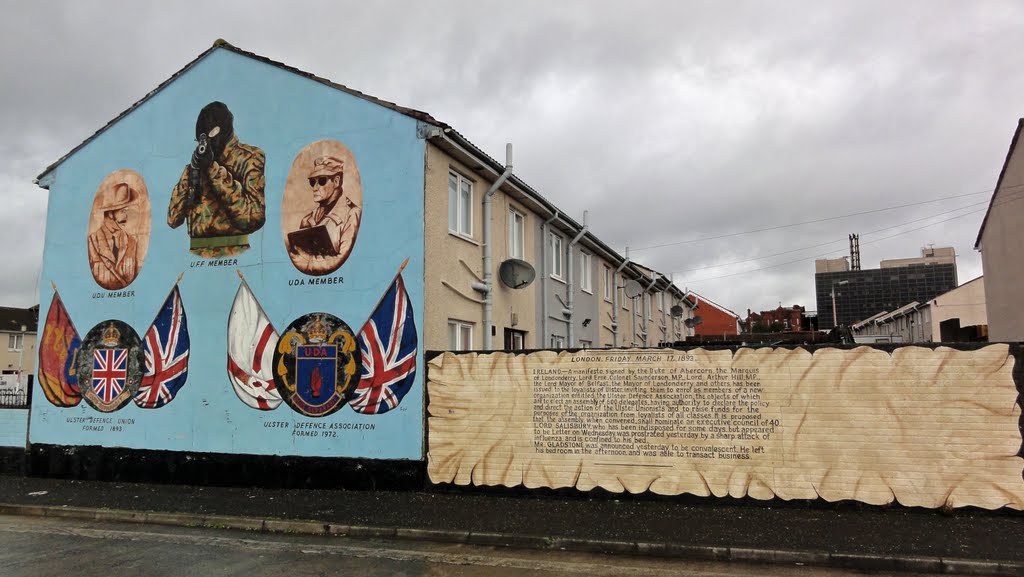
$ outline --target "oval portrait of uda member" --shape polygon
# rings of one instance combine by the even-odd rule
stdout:
[[[361,222],[363,199],[360,176],[354,156],[343,143],[333,140],[321,140],[304,147],[294,160],[286,182],[282,204],[282,231],[287,252],[295,267],[305,274],[317,276],[333,273],[345,262],[353,250]]]
[[[108,290],[119,290],[131,284],[139,274],[148,248],[151,232],[151,215],[149,195],[144,180],[139,173],[125,168],[111,173],[101,182],[94,199],[88,226],[87,251],[90,270],[97,284]]]

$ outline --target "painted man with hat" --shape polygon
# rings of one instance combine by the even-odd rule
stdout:
[[[361,207],[352,198],[344,192],[344,159],[329,155],[316,158],[308,178],[313,200],[318,205],[300,220],[299,230],[323,226],[326,230],[331,243],[330,255],[302,255],[302,247],[292,245],[292,251],[306,257],[303,262],[296,263],[304,273],[317,275],[332,272],[346,260],[353,247],[361,218]]]
[[[119,182],[112,187],[106,188],[101,194],[99,210],[103,215],[100,228],[88,236],[88,257],[93,277],[99,285],[108,290],[117,290],[127,286],[137,277],[141,264],[138,259],[138,243],[134,235],[125,230],[129,219],[128,208],[138,200],[140,194],[125,182]]]
[[[235,255],[250,248],[248,235],[263,227],[265,220],[265,154],[260,148],[241,143],[234,132],[232,114],[226,105],[220,102],[211,102],[200,111],[195,128],[197,145],[177,184],[172,191],[168,211],[168,225],[175,229],[187,221],[191,253],[208,258]]]

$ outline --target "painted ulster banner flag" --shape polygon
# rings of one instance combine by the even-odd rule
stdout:
[[[190,345],[186,316],[177,285],[175,285],[143,340],[143,349],[145,356],[145,370],[138,391],[134,397],[135,404],[141,408],[160,408],[172,400],[187,380]]]
[[[78,385],[75,367],[77,355],[81,346],[81,340],[54,286],[54,294],[47,315],[39,348],[39,366],[38,375],[40,384],[46,398],[54,405],[60,407],[72,407],[78,405],[82,399]]]
[[[243,279],[233,302],[228,321],[228,373],[235,392],[241,401],[250,407],[261,410],[274,410],[281,404],[282,400],[273,379],[272,370],[274,353],[278,342],[278,335],[268,318]]]
[[[357,337],[360,346],[362,364],[360,380],[349,403],[355,411],[365,414],[383,414],[397,407],[413,385],[415,374],[418,339],[411,305],[400,271]]]

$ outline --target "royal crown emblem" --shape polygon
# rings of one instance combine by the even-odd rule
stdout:
[[[318,314],[319,315],[314,315],[313,319],[303,328],[307,335],[310,343],[317,344],[322,343],[328,339],[328,328],[322,316]]]
[[[121,337],[121,333],[114,325],[114,323],[108,323],[107,327],[102,331],[100,341],[103,347],[115,347],[120,343]]]
[[[275,349],[273,360],[275,385],[283,401],[299,413],[312,417],[322,417],[335,412],[345,405],[359,380],[361,358],[355,335],[349,326],[339,318],[327,313],[309,313],[293,321],[282,334]]]

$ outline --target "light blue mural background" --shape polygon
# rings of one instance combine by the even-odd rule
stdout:
[[[417,459],[423,456],[423,230],[424,142],[417,137],[417,120],[269,64],[218,48],[63,162],[52,175],[42,278],[40,321],[45,319],[53,295],[49,281],[53,281],[81,337],[103,319],[123,319],[143,337],[180,273],[185,272],[180,289],[189,324],[191,353],[187,383],[170,404],[158,409],[140,409],[132,403],[113,413],[99,413],[84,401],[74,408],[56,408],[40,393],[33,396],[30,438],[32,443],[251,454]],[[282,403],[275,411],[259,411],[245,406],[234,393],[226,372],[227,316],[240,282],[235,270],[240,268],[279,333],[301,314],[322,311],[337,315],[358,332],[407,256],[412,258],[402,274],[413,306],[420,345],[415,384],[398,408],[382,415],[360,415],[347,406],[323,419],[306,418]],[[267,223],[250,237],[251,249],[237,256],[238,266],[191,268],[194,262],[207,260],[190,254],[186,225],[172,231],[165,222],[170,193],[194,149],[196,115],[210,101],[224,101],[232,112],[238,140],[265,150]],[[344,277],[343,285],[289,286],[289,279],[313,279],[295,269],[287,255],[281,234],[281,204],[287,174],[297,154],[307,144],[325,138],[338,140],[350,148],[360,169],[364,203],[361,227],[351,256],[331,277]],[[152,206],[152,238],[140,274],[125,290],[135,291],[133,298],[93,298],[94,293],[109,294],[96,284],[89,270],[86,247],[90,209],[100,181],[116,169],[132,169],[144,176]],[[335,437],[302,437],[293,435],[295,423],[340,424]],[[101,431],[85,430],[75,417],[111,418]],[[111,430],[122,419],[134,420],[117,432]],[[267,427],[266,423],[283,421],[286,427]]]

